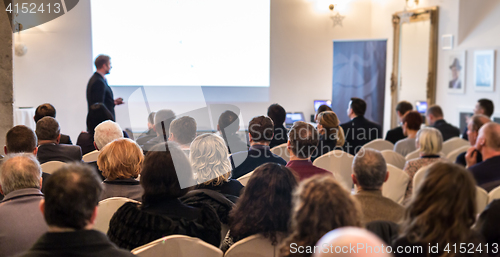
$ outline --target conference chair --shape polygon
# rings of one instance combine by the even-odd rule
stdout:
[[[41,168],[43,172],[50,174],[54,173],[54,172],[66,164],[64,162],[56,161],[50,161],[42,164],[41,163]]]
[[[374,140],[369,142],[364,145],[363,148],[369,148],[374,149],[379,151],[388,150],[392,150],[394,149],[394,145],[392,142],[382,139],[376,139]]]
[[[273,147],[270,151],[274,154],[279,156],[285,160],[287,163],[288,161],[289,163],[290,157],[287,147],[287,143],[283,143],[283,144]]]
[[[455,163],[455,162],[459,154],[466,152],[469,149],[470,145],[466,145],[468,146],[463,146],[451,151],[446,157],[449,161]]]
[[[382,191],[382,195],[400,204],[404,203],[403,202],[410,178],[403,170],[390,164],[387,164],[387,167],[389,174],[388,180],[383,184]]]
[[[152,242],[134,249],[130,252],[141,257],[155,257],[162,256],[185,257],[222,257],[223,253],[221,250],[207,243],[200,239],[182,235],[171,235],[156,240]]]
[[[94,229],[106,234],[109,228],[109,223],[112,217],[117,210],[125,203],[129,202],[140,203],[134,200],[123,197],[114,197],[108,198],[103,200],[99,202],[97,215],[95,220]]]
[[[346,152],[339,150],[334,150],[323,155],[316,159],[313,163],[316,166],[327,170],[333,173],[335,178],[344,186],[344,188],[350,192],[352,190],[353,184],[351,175],[352,173],[352,165],[354,156]]]
[[[277,245],[272,245],[272,242],[267,238],[260,234],[256,234],[243,239],[237,242],[228,249],[224,256],[227,257],[276,257],[280,256],[279,251],[279,241]]]
[[[429,166],[425,166],[421,168],[415,173],[412,183],[413,187],[413,192],[415,192],[420,184],[422,183],[425,177],[425,173],[428,167]]]
[[[237,179],[243,186],[246,186],[249,180],[253,173],[253,171],[252,171]]]
[[[418,149],[410,153],[405,156],[406,161],[418,158],[420,157],[420,150]]]
[[[488,193],[488,204],[492,202],[492,201],[496,199],[500,199],[500,186],[499,186],[495,188]]]
[[[443,141],[442,151],[445,155],[446,156],[450,153],[456,149],[466,146],[470,147],[470,143],[467,141],[461,138],[457,137],[453,137],[444,142]]]
[[[83,162],[89,163],[90,162],[96,162],[100,153],[98,150],[95,150],[86,154],[82,157]]]
[[[477,206],[476,214],[478,214],[482,212],[486,207],[488,203],[489,199],[489,196],[487,191],[480,187],[476,186],[476,208]]]
[[[385,160],[387,164],[391,164],[400,169],[404,169],[404,168],[406,161],[405,157],[398,153],[393,151],[394,150],[382,150],[381,153]]]

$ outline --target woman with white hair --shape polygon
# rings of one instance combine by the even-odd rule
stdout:
[[[445,162],[449,161],[446,158],[441,158],[439,154],[442,150],[443,138],[440,131],[436,129],[431,127],[427,127],[422,129],[418,131],[416,138],[416,147],[420,153],[420,157],[415,159],[408,160],[405,165],[404,170],[410,177],[410,181],[409,181],[405,196],[405,202],[411,197],[413,189],[413,178],[416,172],[421,168],[432,164],[440,161]]]

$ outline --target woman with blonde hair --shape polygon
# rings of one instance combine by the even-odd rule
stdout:
[[[143,194],[143,189],[136,178],[139,176],[144,158],[143,151],[136,142],[127,138],[121,138],[113,141],[105,146],[100,152],[97,162],[98,168],[102,171],[102,175],[106,178],[103,182],[104,189],[100,200],[113,197],[124,197],[140,201]]]
[[[320,138],[317,149],[313,154],[310,161],[313,161],[317,158],[337,148],[341,149],[345,142],[345,138],[343,129],[340,125],[340,121],[334,111],[322,111],[317,116],[317,123],[318,121],[317,129],[320,135]]]
[[[358,204],[348,192],[331,176],[315,176],[302,182],[294,195],[293,204],[293,211],[291,221],[291,234],[284,242],[281,248],[281,256],[311,256],[311,253],[294,251],[293,248],[314,246],[322,236],[334,229],[346,226],[354,226],[359,227],[361,224],[361,216]]]

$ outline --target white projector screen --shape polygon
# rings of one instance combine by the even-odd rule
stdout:
[[[91,0],[92,36],[93,58],[103,53],[111,57],[112,70],[107,77],[109,85],[116,86],[200,86],[269,87],[270,59],[270,0],[138,0]]]

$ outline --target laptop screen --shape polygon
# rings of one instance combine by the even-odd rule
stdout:
[[[296,112],[294,113],[287,113],[286,115],[286,119],[285,123],[288,125],[293,125],[294,122],[299,121],[305,121],[304,116],[305,115],[301,112]]]
[[[331,109],[331,101],[329,100],[314,100],[314,109],[316,113],[318,109],[321,105],[326,105],[330,107]]]
[[[426,101],[417,101],[415,105],[416,107],[416,109],[419,113],[424,114],[426,113],[428,106]]]

